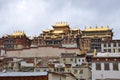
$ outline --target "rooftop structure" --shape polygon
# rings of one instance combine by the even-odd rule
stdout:
[[[93,27],[87,28],[86,27],[83,31],[82,29],[82,38],[93,38],[98,37],[99,38],[103,38],[103,40],[110,39],[112,39],[113,34],[112,29],[108,28],[110,27],[105,27],[101,26],[103,27],[99,27],[91,28]],[[97,33],[96,34],[96,32],[97,32]]]
[[[0,40],[0,47],[4,48],[5,50],[9,50],[18,49],[29,48],[31,43],[30,39],[29,39],[23,31],[17,31],[13,33],[14,34],[3,36]]]
[[[94,51],[92,50],[97,49],[98,52],[101,51],[101,47],[100,46],[102,45],[100,45],[102,41],[107,41],[112,40],[113,34],[112,29],[108,28],[110,27],[105,27],[101,26],[103,27],[99,27],[91,28],[93,27],[87,28],[85,28],[85,29],[80,32],[82,32],[81,41],[81,49],[83,49],[89,52]]]
[[[10,36],[25,36],[26,34],[22,31],[16,31]]]
[[[109,27],[97,27],[93,28],[92,27],[88,28],[84,28],[86,29],[82,31],[106,31],[110,30]]]
[[[70,26],[66,23],[68,22],[56,22],[56,24],[52,26],[62,27],[67,26]]]
[[[52,25],[53,29],[48,30],[47,28],[47,30],[43,30],[43,31],[38,37],[34,37],[34,39],[32,41],[32,45],[43,46],[56,46],[60,47],[73,48],[79,48],[80,46],[79,42],[80,43],[81,32],[80,29],[76,28],[70,29],[69,25],[65,22],[57,22],[56,24]]]

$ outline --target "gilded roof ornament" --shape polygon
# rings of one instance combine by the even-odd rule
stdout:
[[[74,28],[70,30],[79,30],[79,28],[77,27]]]
[[[42,31],[46,32],[49,32],[51,30],[49,29],[47,29]]]
[[[24,31],[16,31],[11,35],[14,36],[24,36],[25,35]]]
[[[66,23],[68,22],[64,22],[60,21],[62,22],[55,22],[57,23],[53,26],[70,26]]]
[[[82,31],[103,31],[110,30],[109,27],[105,27],[101,26],[103,27],[98,27],[96,26],[95,28],[89,27],[91,28],[84,28],[86,29]]]

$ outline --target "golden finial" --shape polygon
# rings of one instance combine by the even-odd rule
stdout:
[[[93,55],[95,58],[96,54],[96,49],[94,49],[94,55]]]

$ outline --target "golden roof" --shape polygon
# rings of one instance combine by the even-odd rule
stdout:
[[[70,30],[78,30],[80,29],[76,27],[72,29]]]
[[[66,23],[68,22],[58,22],[53,26],[70,26]]]
[[[82,31],[102,31],[111,30],[107,27],[99,27],[93,28],[89,27],[91,28],[84,28],[86,29]]]
[[[57,36],[53,35],[52,34],[51,38],[57,38]]]
[[[26,34],[22,31],[17,31],[13,33],[12,36],[24,36]]]
[[[46,32],[49,32],[51,30],[47,29],[42,31]]]
[[[65,31],[55,31],[52,33],[63,33]]]

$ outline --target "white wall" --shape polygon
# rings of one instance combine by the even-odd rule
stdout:
[[[120,62],[119,65],[119,70],[118,71],[114,71],[112,70],[113,68],[112,63],[110,63],[110,70],[109,71],[105,71],[104,68],[104,63],[101,63],[101,70],[96,70],[96,66],[95,63],[92,63],[92,80],[100,79],[111,78],[116,79],[120,79]]]
[[[114,48],[116,50],[120,49],[120,46],[119,48],[118,43],[116,43],[116,47],[112,46],[115,44],[113,43],[109,43],[111,44],[111,48],[110,46],[109,48],[107,43],[105,48],[104,45],[104,43],[102,43],[101,46],[101,51],[104,52],[104,49],[108,49],[106,50],[111,49],[111,52],[114,53]]]
[[[77,44],[75,43],[71,44],[62,44],[62,47],[71,48],[77,48]]]
[[[26,67],[33,67],[34,65],[34,63],[27,63],[24,61],[22,61],[21,64],[22,68],[23,66]]]
[[[60,48],[54,47],[56,48],[52,47],[39,47],[37,48],[32,48],[28,49],[18,50],[7,51],[6,54],[7,57],[41,57],[50,56],[48,57],[53,56],[60,56],[61,53],[67,53],[65,52],[70,53],[75,53],[80,54],[80,50],[77,48],[72,49]]]
[[[77,58],[76,61],[77,64],[82,65],[82,63],[86,63],[86,61],[85,57],[81,58]],[[79,62],[79,60],[80,60],[80,61]]]
[[[5,50],[1,50],[0,52],[0,56],[5,56]]]
[[[48,78],[48,80],[66,80],[66,76],[63,76],[65,75],[59,74],[49,73]]]

